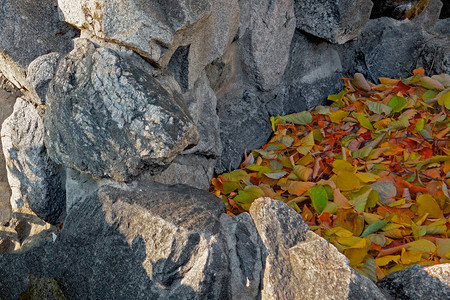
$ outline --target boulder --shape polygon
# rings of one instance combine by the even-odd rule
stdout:
[[[311,36],[298,31],[294,35],[291,46],[289,63],[286,69],[282,83],[272,93],[271,98],[266,105],[269,112],[270,116],[284,115],[312,108],[320,104],[326,100],[328,95],[338,93],[343,87],[341,77],[342,79],[344,67],[342,66],[340,54],[338,47],[321,40],[315,39]]]
[[[243,14],[241,18],[249,18],[245,21],[241,20],[241,26],[246,27],[246,32],[238,33],[242,35],[243,61],[247,76],[255,82],[259,89],[266,91],[274,89],[280,83],[289,60],[289,53],[290,45],[295,29],[294,0],[283,0],[267,1],[253,0],[251,1],[240,1],[241,10],[248,11],[248,14]]]
[[[29,90],[31,95],[30,99],[39,105],[41,104],[45,104],[45,99],[48,89],[48,85],[55,74],[57,69],[61,54],[56,52],[51,53],[40,56],[31,62],[28,67],[27,74],[27,80],[29,84]]]
[[[12,190],[11,203],[13,209],[23,206],[24,201],[28,202],[31,209],[41,218],[49,223],[56,224],[61,221],[64,216],[65,208],[65,192],[62,181],[62,175],[60,167],[53,162],[48,155],[44,143],[44,131],[42,115],[32,104],[21,98],[18,98],[14,106],[14,111],[3,123],[1,132],[2,140],[3,152],[5,156],[9,184]]]
[[[70,0],[58,0],[59,6],[67,22],[81,29],[88,30],[97,37],[129,48],[137,52],[155,64],[164,68],[168,65],[174,54],[178,52],[188,50],[189,69],[187,75],[190,87],[195,83],[200,73],[206,65],[222,55],[232,40],[237,30],[239,14],[239,8],[236,0],[204,0],[189,2],[177,0],[165,1],[128,0],[124,1]]]
[[[47,107],[45,114],[45,141],[50,157],[55,161],[63,165],[80,171],[87,172],[96,177],[110,177],[117,181],[127,181],[141,173],[146,169],[150,169],[155,173],[162,171],[179,154],[188,146],[196,144],[198,140],[198,132],[183,101],[178,84],[169,76],[158,76],[156,71],[140,57],[122,47],[111,45],[99,46],[85,39],[77,39],[75,43],[75,49],[61,60],[56,75],[50,83],[46,101]]]
[[[54,278],[67,298],[88,299],[231,299],[229,286],[230,276],[226,246],[219,236],[221,227],[220,216],[225,210],[221,200],[208,192],[183,186],[145,185],[104,185],[81,202],[76,203],[69,212],[62,229],[54,242],[50,242],[23,253],[14,255],[6,254],[0,255],[0,297],[8,299],[17,299],[20,294],[28,288],[30,274],[39,278]]]
[[[343,1],[323,0],[297,0],[295,3],[295,13],[297,28],[308,33],[326,40],[332,43],[342,44],[357,37],[369,19],[373,3],[369,0],[361,0],[355,1],[347,0]]]
[[[16,87],[28,89],[29,85],[26,79],[26,71],[28,66],[33,60],[42,55],[52,52],[67,53],[72,49],[72,44],[71,39],[79,35],[78,30],[69,26],[59,19],[59,14],[57,5],[55,0],[30,1],[26,0],[7,0],[2,2],[0,13],[0,49],[0,70]]]
[[[450,299],[450,263],[432,266],[425,266],[413,265],[403,270],[396,272],[390,274],[378,282],[377,286],[387,292],[394,299],[424,299],[433,300]]]
[[[261,298],[268,299],[385,299],[385,297],[375,284],[349,267],[347,258],[332,245],[322,238],[309,230],[309,228],[298,213],[281,201],[265,198],[260,198],[254,201],[250,209],[250,213],[266,251],[264,275],[262,283]]]

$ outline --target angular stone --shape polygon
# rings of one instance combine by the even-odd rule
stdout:
[[[332,299],[386,299],[383,294],[370,279],[358,273],[348,265],[348,259],[326,240],[311,231],[306,233],[306,240],[289,249],[290,262],[294,273],[296,284],[300,286],[301,290],[301,297],[305,299],[317,299],[321,298]]]
[[[313,35],[327,40],[332,43],[342,44],[357,37],[369,19],[373,3],[369,0],[361,0],[355,1],[347,0],[337,2],[333,0],[299,0],[295,2],[295,12],[297,28]]]
[[[400,294],[402,299],[426,299],[433,300],[450,299],[450,263],[432,266],[425,266],[413,265],[403,270],[396,272],[390,274],[377,283],[378,287],[388,292],[394,299],[398,299]]]
[[[169,77],[163,76],[157,77],[156,71],[139,56],[118,46],[97,46],[85,39],[77,39],[75,43],[75,49],[61,60],[55,77],[50,83],[47,95],[47,107],[45,115],[45,142],[50,156],[57,162],[71,168],[91,174],[96,177],[110,177],[118,181],[127,181],[149,168],[155,173],[162,171],[172,160],[188,146],[198,142],[198,132],[189,115],[175,81]]]
[[[267,1],[253,0],[251,1],[242,1],[241,7],[247,5],[249,12],[248,16],[245,13],[242,17],[248,17],[249,21],[241,21],[241,23],[248,22],[248,26],[247,31],[243,38],[243,61],[247,74],[256,84],[260,89],[266,91],[274,89],[281,81],[289,59],[289,53],[290,45],[295,29],[294,0],[283,0]]]
[[[53,52],[39,57],[31,62],[28,67],[27,74],[27,79],[29,83],[29,89],[31,93],[32,97],[29,97],[37,104],[45,104],[45,99],[48,88],[48,84],[55,75],[58,64],[61,57],[61,53]]]
[[[243,213],[233,218],[226,214],[223,214],[220,219],[224,236],[227,244],[231,274],[231,294],[233,299],[258,299],[261,297],[260,292],[261,283],[264,270],[265,253],[262,242],[259,236],[252,219],[248,213]]]
[[[21,207],[24,201],[28,202],[31,208],[39,217],[48,222],[54,224],[58,223],[64,215],[65,209],[65,192],[62,181],[62,175],[60,167],[49,158],[44,145],[44,130],[42,117],[34,105],[18,97],[14,106],[14,113],[4,121],[1,132],[2,140],[3,152],[5,156],[9,184],[12,190],[11,203],[13,209]]]
[[[33,1],[23,0],[6,0],[1,3],[0,18],[0,70],[16,87],[23,88],[27,88],[28,84],[26,80],[26,71],[28,64],[38,57],[51,52],[68,53],[72,47],[71,39],[78,35],[78,30],[69,26],[59,19],[59,14],[56,1],[52,0]]]
[[[257,230],[267,252],[265,262],[264,274],[261,295],[262,299],[294,299],[303,293],[302,287],[298,285],[296,281],[291,280],[294,271],[289,261],[289,249],[306,239],[306,234],[309,228],[298,213],[284,203],[280,201],[267,198],[259,198],[253,202],[249,212],[255,224]]]
[[[289,63],[286,69],[283,81],[272,93],[272,97],[266,106],[271,116],[284,115],[312,108],[326,100],[328,95],[338,93],[342,88],[343,67],[341,63],[340,53],[336,46],[323,41],[318,41],[298,31],[294,35],[291,46]]]
[[[224,210],[223,201],[208,192],[182,186],[166,186],[157,184],[149,186],[116,184],[115,186],[104,186],[84,200],[72,207],[56,240],[18,255],[5,254],[0,256],[0,298],[15,299],[28,287],[29,274],[42,278],[55,278],[67,298],[90,299],[230,299],[228,259],[224,242],[219,238],[221,225],[219,219]]]

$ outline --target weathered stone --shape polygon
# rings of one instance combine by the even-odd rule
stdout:
[[[61,53],[53,52],[39,57],[31,62],[28,67],[27,75],[27,79],[29,83],[29,89],[31,93],[31,100],[38,104],[45,104],[45,99],[48,88],[48,84],[55,75],[58,64],[61,57]]]
[[[289,249],[289,256],[295,278],[295,282],[301,289],[301,297],[296,296],[299,299],[317,299],[321,298],[332,299],[385,299],[385,297],[372,281],[358,273],[348,265],[348,259],[326,240],[311,231],[306,233],[306,240]]]
[[[250,209],[250,214],[255,224],[257,230],[267,252],[261,293],[262,299],[294,299],[303,293],[302,289],[295,280],[291,280],[294,271],[289,261],[289,249],[306,239],[306,232],[310,229],[299,214],[282,202],[268,198],[260,198],[254,201]]]
[[[336,46],[323,41],[316,41],[311,37],[297,31],[294,36],[291,46],[290,56],[291,58],[284,75],[283,82],[272,93],[272,97],[266,106],[271,116],[284,115],[312,108],[326,100],[328,95],[338,93],[342,88],[343,67],[341,61],[340,54]]]
[[[447,18],[438,20],[438,21],[433,29],[436,32],[442,35],[450,35],[450,17]]]
[[[0,44],[0,71],[16,86],[20,88],[28,87],[26,79],[26,71],[28,64],[38,57],[51,52],[67,53],[72,47],[71,39],[78,35],[78,31],[59,20],[59,15],[55,0],[30,1],[28,0],[7,0],[2,1],[0,13]]]
[[[3,153],[2,146],[1,137],[0,140],[0,225],[4,224],[8,222],[11,216],[11,206],[10,204],[11,190],[8,182],[5,158]],[[13,108],[15,101],[17,97],[17,91],[12,90],[8,92],[2,88],[0,88],[0,131],[1,129],[1,125],[6,118],[13,112]],[[5,78],[0,74],[0,87],[7,86],[3,83]]]
[[[332,0],[297,0],[295,3],[295,15],[297,24],[297,28],[318,37],[325,39],[330,42],[335,43],[342,44],[357,37],[369,19],[371,11],[373,5],[372,1],[368,0],[348,1],[350,0],[336,2]]]
[[[59,167],[48,157],[44,143],[44,130],[42,117],[34,105],[18,97],[14,106],[14,113],[4,121],[1,132],[3,152],[5,156],[8,175],[8,180],[12,190],[11,203],[13,209],[21,207],[24,201],[28,202],[32,210],[40,217],[50,223],[55,224],[59,222],[64,215],[65,209],[65,191],[63,187],[61,171]]]
[[[443,3],[439,0],[429,0],[427,5],[420,14],[411,18],[412,23],[423,28],[427,30],[432,29],[436,24],[439,18],[441,10],[443,6]]]
[[[131,186],[104,186],[85,200],[72,207],[56,240],[19,255],[0,255],[0,298],[15,299],[28,287],[28,277],[30,273],[37,277],[55,278],[67,298],[88,299],[230,299],[228,261],[224,243],[219,237],[220,229],[220,216],[224,211],[223,201],[208,192],[181,186],[168,187],[161,185]]]
[[[421,13],[422,13],[429,1],[411,0],[376,0],[378,1],[373,1],[374,3],[371,14],[371,18],[390,17],[399,20],[406,18],[408,18],[408,12],[415,12],[415,17]]]
[[[160,174],[152,176],[150,174],[146,174],[138,180],[143,182],[154,181],[165,184],[185,184],[196,188],[208,190],[214,172],[214,168],[216,161],[215,159],[211,159],[204,156],[188,154],[189,155],[181,155],[177,156],[167,169],[166,169]]]
[[[92,174],[97,177],[110,177],[119,181],[126,181],[140,174],[145,168],[150,168],[156,173],[161,171],[180,153],[188,146],[198,142],[198,133],[183,102],[178,86],[171,77],[158,77],[153,68],[138,56],[120,47],[99,47],[85,39],[78,39],[75,43],[75,49],[60,62],[55,78],[51,81],[47,95],[47,107],[45,115],[45,127],[46,131],[45,142],[52,159],[68,167]]]
[[[179,46],[184,50],[188,49],[189,71],[186,75],[189,80],[188,85],[192,86],[205,66],[222,55],[232,40],[238,28],[239,8],[236,0],[205,0],[190,2],[177,0],[165,1],[128,0],[124,1],[70,0],[59,0],[59,5],[67,22],[79,28],[88,30],[98,37],[127,47],[137,52],[159,66],[166,67],[175,52],[180,51]]]
[[[425,266],[413,265],[403,270],[396,272],[390,274],[377,283],[378,287],[386,291],[391,295],[393,299],[426,299],[433,300],[450,299],[450,263],[437,265],[425,267]]]
[[[264,250],[262,242],[259,236],[252,219],[248,213],[244,213],[233,218],[226,214],[223,214],[220,219],[222,227],[222,231],[225,237],[228,251],[231,275],[231,294],[233,299],[260,299],[260,294],[262,278],[264,270],[264,263],[266,254]]]
[[[257,91],[247,90],[248,86],[244,86],[239,82],[236,81],[231,83],[218,96],[217,108],[220,121],[220,138],[222,142],[223,151],[216,165],[215,172],[220,174],[227,170],[232,170],[237,168],[241,162],[244,154],[252,149],[257,149],[266,143],[272,132],[269,120],[269,115]]]
[[[253,0],[251,1],[241,1],[241,7],[247,6],[244,10],[249,10],[248,17],[245,13],[242,17],[247,17],[249,18],[247,31],[243,37],[243,61],[247,74],[257,85],[262,90],[272,90],[280,83],[289,59],[289,53],[290,45],[295,29],[294,0],[285,0],[265,1]]]

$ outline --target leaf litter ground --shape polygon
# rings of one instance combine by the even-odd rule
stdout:
[[[337,247],[349,260],[351,266],[374,281],[380,280],[388,274],[405,268],[413,264],[428,265],[450,262],[450,202],[449,198],[450,172],[450,122],[448,116],[450,108],[450,75],[444,74],[426,77],[423,68],[414,70],[414,76],[403,80],[380,78],[380,84],[369,83],[359,72],[352,78],[344,79],[345,88],[338,94],[329,96],[332,106],[317,106],[314,111],[307,111],[271,118],[273,137],[260,149],[247,154],[239,169],[213,178],[211,191],[225,202],[228,214],[235,215],[247,211],[256,198],[266,196],[285,202],[299,213],[312,230]]]

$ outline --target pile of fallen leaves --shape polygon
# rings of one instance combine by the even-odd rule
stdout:
[[[344,79],[345,87],[340,93],[327,98],[334,103],[330,106],[317,106],[315,110],[270,118],[274,133],[267,145],[246,155],[239,169],[220,175],[212,180],[211,191],[225,202],[229,215],[235,215],[249,210],[252,202],[257,198],[265,196],[283,201],[300,213],[311,229],[337,247],[350,261],[351,266],[374,281],[381,279],[389,273],[403,269],[412,264],[429,265],[450,261],[450,204],[448,188],[450,184],[450,125],[448,114],[450,107],[450,76],[446,74],[426,77],[422,68],[414,70],[414,76],[403,80],[380,78],[380,84],[369,83],[358,73],[351,79]]]

